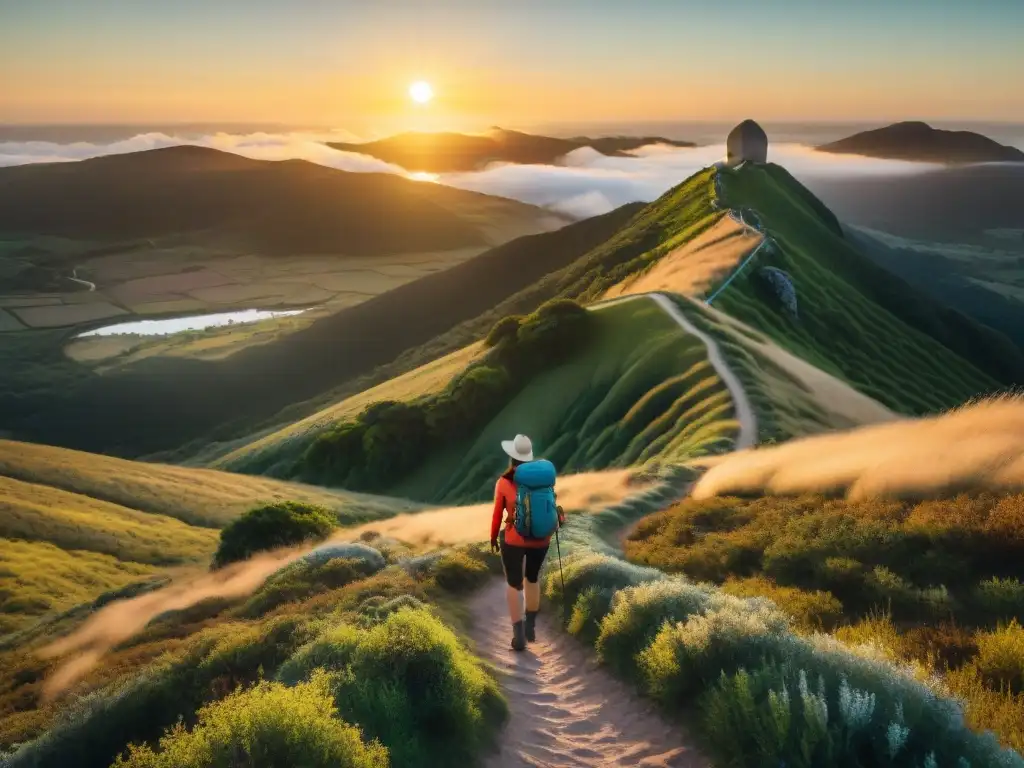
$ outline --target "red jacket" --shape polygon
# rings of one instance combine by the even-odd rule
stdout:
[[[491,527],[491,539],[495,540],[498,536],[502,521],[503,513],[507,513],[505,524],[505,540],[509,545],[530,548],[540,548],[548,546],[550,541],[550,536],[543,539],[524,539],[517,531],[514,524],[516,497],[516,487],[512,480],[506,475],[502,475],[497,481],[495,488]],[[559,525],[564,521],[564,517],[559,513]]]

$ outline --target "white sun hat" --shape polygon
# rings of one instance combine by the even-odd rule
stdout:
[[[521,434],[517,434],[513,440],[502,441],[501,446],[505,453],[514,459],[524,462],[533,461],[534,458],[533,453],[532,442],[528,436]]]

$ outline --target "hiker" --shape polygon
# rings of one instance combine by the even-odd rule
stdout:
[[[535,642],[535,624],[540,602],[539,572],[547,554],[551,537],[564,522],[563,510],[555,504],[555,470],[550,461],[534,459],[532,442],[527,435],[517,434],[514,439],[501,442],[501,447],[510,458],[509,468],[498,478],[495,488],[490,540],[492,552],[500,552],[507,583],[506,598],[513,628],[512,649],[523,651],[527,642]],[[501,528],[503,512],[507,514],[505,526]],[[522,597],[525,591],[525,619]]]

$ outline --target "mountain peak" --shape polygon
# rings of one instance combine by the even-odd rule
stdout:
[[[843,154],[854,154],[879,158],[951,164],[961,164],[995,162],[1024,162],[1024,152],[1016,148],[1003,145],[983,135],[967,131],[952,131],[935,128],[922,121],[904,121],[880,128],[862,132],[838,141],[819,146],[818,151]]]

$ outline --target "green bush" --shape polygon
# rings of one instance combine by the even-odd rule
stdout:
[[[258,507],[244,514],[223,529],[213,563],[218,568],[234,562],[247,559],[256,553],[325,539],[335,529],[336,521],[332,514],[324,508],[299,502],[285,501]]]
[[[403,608],[361,634],[347,668],[338,674],[335,685],[337,706],[342,716],[361,725],[365,732],[389,746],[395,765],[451,765],[470,758],[489,740],[492,731],[505,713],[504,703],[493,680],[486,674],[478,661],[463,647],[450,629],[426,611]]]
[[[249,690],[237,692],[199,710],[197,725],[190,731],[179,724],[160,740],[157,751],[145,745],[129,747],[129,753],[114,763],[115,768],[292,768],[388,768],[388,750],[376,742],[364,743],[359,729],[340,720],[335,716],[328,675],[317,671],[309,682],[290,687],[264,682]]]
[[[975,600],[983,615],[999,620],[1008,620],[1014,617],[1024,617],[1024,582],[1015,578],[1005,578],[993,577],[979,583],[975,591]]]
[[[832,630],[839,623],[843,616],[841,603],[829,592],[816,590],[809,591],[793,587],[780,586],[763,577],[752,577],[748,579],[734,579],[726,581],[722,586],[723,592],[739,597],[765,597],[771,600],[789,616],[793,619],[795,625],[806,631]]]
[[[982,677],[993,687],[998,689],[1005,688],[1017,693],[1024,693],[1024,627],[1014,619],[1009,625],[990,632],[980,632],[976,637],[978,652],[975,664]]]
[[[486,337],[485,344],[489,349],[500,345],[504,342],[509,342],[514,343],[523,317],[516,315],[510,315],[503,318],[496,322]]]
[[[486,564],[463,551],[454,550],[443,555],[434,562],[431,569],[436,584],[443,589],[458,593],[466,592],[479,586],[488,576],[490,572]]]
[[[627,588],[618,592],[612,601],[611,609],[601,623],[596,643],[599,658],[625,677],[636,673],[637,655],[646,648],[666,623],[673,624],[683,621],[706,608],[710,600],[708,590],[677,580],[661,580]]]
[[[241,616],[256,617],[264,615],[284,604],[299,601],[323,591],[339,588],[373,574],[383,566],[383,558],[379,564],[366,559],[344,558],[335,558],[318,565],[308,562],[300,561],[271,577],[238,611]]]
[[[324,632],[311,642],[301,647],[282,665],[277,674],[277,680],[289,685],[294,685],[311,678],[314,672],[319,669],[333,672],[346,669],[362,639],[362,631],[356,627],[344,623],[335,626]]]
[[[567,631],[589,644],[594,644],[599,636],[602,622],[606,615],[610,612],[613,600],[616,593],[615,589],[592,586],[583,590],[572,606],[572,611],[567,624]]]

